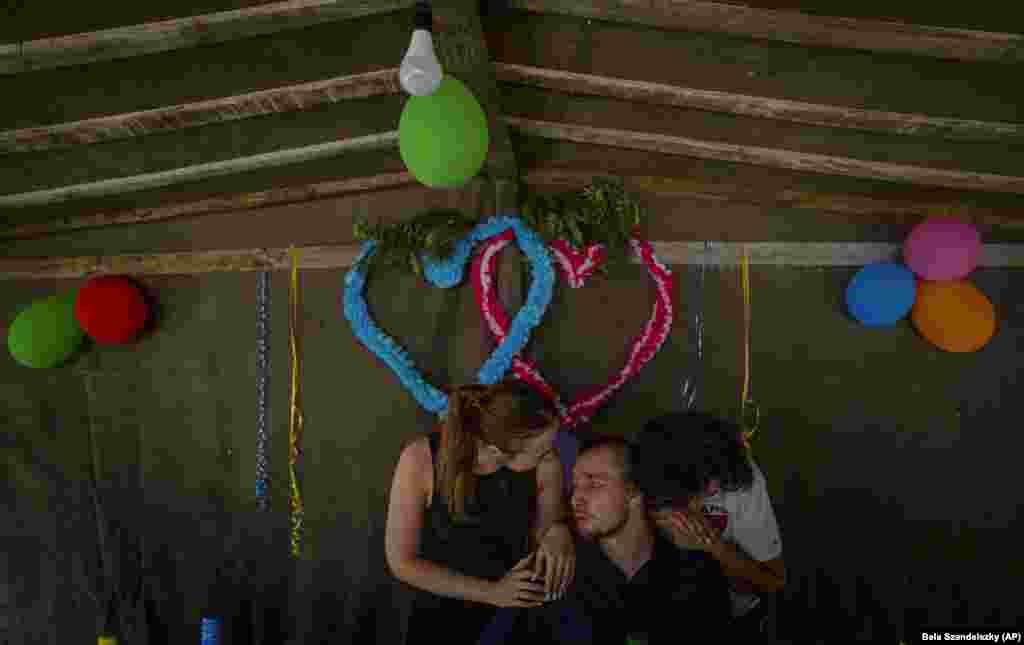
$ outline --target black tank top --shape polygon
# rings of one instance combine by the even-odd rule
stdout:
[[[474,499],[467,499],[466,512],[470,517],[468,522],[461,522],[450,516],[447,502],[438,480],[437,469],[440,438],[439,433],[430,433],[429,440],[434,468],[434,495],[426,515],[420,541],[420,557],[445,565],[466,575],[496,580],[502,577],[529,552],[529,537],[536,505],[536,468],[520,472],[503,467],[488,475],[477,475],[477,493]]]

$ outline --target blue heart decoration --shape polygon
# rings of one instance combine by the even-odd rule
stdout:
[[[555,275],[550,254],[543,240],[518,217],[509,215],[491,218],[478,224],[466,237],[458,241],[452,256],[442,262],[425,254],[420,256],[426,278],[432,285],[442,288],[453,288],[462,282],[467,263],[476,244],[510,229],[514,231],[519,248],[527,257],[531,268],[532,282],[526,301],[513,320],[509,332],[478,371],[479,383],[492,384],[499,382],[510,369],[513,357],[525,347],[532,331],[544,316],[552,298]],[[367,276],[362,261],[375,253],[376,241],[365,242],[353,268],[346,274],[343,296],[343,312],[357,338],[395,373],[402,384],[426,410],[443,417],[447,410],[448,398],[446,393],[426,382],[404,348],[376,326],[369,313],[364,293]]]

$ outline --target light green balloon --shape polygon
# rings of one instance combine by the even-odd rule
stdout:
[[[27,367],[38,368],[49,368],[61,364],[77,349],[84,339],[84,333],[75,317],[75,302],[77,291],[72,291],[63,295],[55,295],[33,303],[19,314],[9,328],[8,347],[13,358],[19,363]]]
[[[438,89],[430,96],[410,96],[405,105],[399,123],[399,144],[401,156],[411,174],[423,184],[432,187],[445,188],[461,185],[478,173],[487,155],[489,136],[486,116],[480,104],[466,86],[456,78],[445,75]]]

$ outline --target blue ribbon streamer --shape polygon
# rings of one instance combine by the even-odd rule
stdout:
[[[516,315],[506,337],[478,371],[478,382],[486,384],[498,383],[510,369],[513,357],[525,347],[532,331],[544,316],[552,298],[555,276],[551,258],[544,241],[518,217],[510,215],[492,218],[480,223],[464,238],[457,242],[453,254],[442,262],[426,254],[420,256],[426,280],[439,288],[452,288],[462,282],[467,262],[476,244],[510,229],[514,230],[519,247],[528,259],[532,274],[532,280],[525,304]],[[364,261],[376,251],[376,241],[367,241],[363,246],[360,254],[345,278],[342,307],[344,316],[350,323],[356,337],[397,375],[402,384],[424,409],[442,416],[447,412],[448,395],[426,382],[405,350],[391,337],[378,328],[370,315],[364,295],[367,277]]]

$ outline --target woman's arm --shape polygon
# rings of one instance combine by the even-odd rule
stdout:
[[[426,477],[432,477],[432,462],[428,440],[424,437],[412,443],[403,450],[394,475],[387,518],[385,547],[388,567],[394,576],[412,586],[437,595],[491,604],[490,595],[494,583],[485,579],[463,575],[444,566],[418,557],[421,531],[428,500],[428,492],[424,483],[431,481]]]
[[[558,521],[568,530],[566,522],[567,514],[566,502],[563,490],[563,473],[557,450],[552,447],[541,459],[537,467],[537,507],[534,518],[534,523],[531,533],[531,550],[537,547],[550,528]]]

